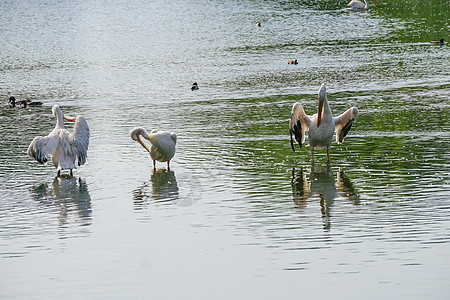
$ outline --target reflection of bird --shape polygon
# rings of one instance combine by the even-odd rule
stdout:
[[[349,2],[347,6],[348,6],[347,9],[353,11],[364,10],[368,10],[369,6],[369,4],[367,0],[364,0],[364,5],[361,1],[355,0],[351,0],[351,2]],[[370,1],[376,5],[378,5],[372,0]]]
[[[155,200],[172,201],[178,200],[178,187],[174,171],[169,171],[161,170],[163,171],[156,172],[152,174],[151,178],[153,194],[153,197]]]
[[[344,171],[340,168],[337,174],[336,183],[336,187],[338,192],[338,196],[344,197],[353,202],[353,204],[357,205],[360,203],[358,194],[356,193],[354,188],[353,185],[350,180],[346,175]]]
[[[295,203],[298,207],[303,208],[307,206],[307,199],[309,199],[311,195],[311,192],[310,185],[302,169],[298,172],[296,172],[295,168],[293,168],[292,173],[291,185],[292,185],[293,198]]]
[[[86,160],[89,143],[90,131],[88,125],[83,116],[79,115],[75,119],[65,116],[62,112],[59,106],[56,103],[52,108],[53,115],[57,118],[56,126],[49,135],[45,137],[39,136],[34,138],[27,150],[27,154],[43,164],[47,162],[46,155],[51,155],[53,164],[57,169],[57,176],[60,176],[60,171],[63,170],[70,169],[70,175],[72,175],[72,169],[76,168],[75,163],[76,160],[79,167],[84,164]],[[71,133],[64,128],[64,119],[70,121],[75,122],[74,131]]]
[[[299,145],[301,147],[305,140],[306,132],[309,131],[308,136],[311,152],[313,163],[314,161],[314,149],[327,148],[327,153],[328,165],[330,162],[330,148],[334,132],[336,132],[336,142],[339,144],[343,142],[344,138],[348,133],[358,114],[358,111],[356,107],[352,107],[338,117],[333,117],[326,96],[326,88],[325,84],[322,84],[318,92],[319,98],[318,113],[312,116],[306,115],[301,104],[297,102],[293,105],[290,123],[290,140],[292,149],[295,152],[292,136],[294,135],[295,140]]]
[[[147,203],[146,199],[153,198],[156,203],[160,203],[169,201],[173,202],[177,202],[179,195],[178,190],[179,190],[174,171],[159,170],[153,173],[151,177],[152,191],[151,196],[146,194],[145,190],[148,185],[148,181],[141,187],[133,191],[133,196],[136,209],[140,209],[143,205]]]
[[[335,181],[331,168],[319,168],[317,167],[312,169],[308,180],[306,175],[303,172],[303,170],[297,171],[293,168],[292,175],[292,185],[293,199],[296,205],[300,208],[306,208],[308,200],[318,196],[320,200],[322,215],[325,221],[325,228],[330,229],[330,210],[335,199],[339,196],[345,197],[356,205],[359,204],[358,197],[351,182],[346,176],[343,170],[340,168]]]
[[[177,139],[176,134],[171,132],[165,131],[152,130],[150,134],[143,128],[134,128],[130,133],[131,138],[139,143],[149,152],[152,159],[153,160],[154,172],[156,171],[156,161],[165,162],[167,161],[167,167],[170,171],[170,161],[175,154],[175,147]],[[141,140],[140,135],[151,142],[151,147],[148,149],[147,145]]]
[[[309,182],[305,174],[304,176],[303,171],[297,172],[294,169],[292,173],[292,186],[294,202],[301,208],[306,208],[308,200],[318,196],[319,198],[322,216],[324,221],[324,229],[330,229],[330,210],[335,198],[337,194],[334,178],[330,168],[323,168],[319,169],[312,169]]]
[[[56,205],[59,209],[60,214],[59,219],[63,224],[67,224],[68,213],[72,211],[76,213],[84,225],[91,224],[89,223],[91,216],[91,199],[86,182],[78,178],[78,179],[72,176],[62,175],[54,179],[52,185],[50,186],[46,183],[32,188],[33,195],[36,200],[43,204],[50,205]]]

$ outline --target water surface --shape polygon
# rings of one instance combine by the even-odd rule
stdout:
[[[144,298],[283,298],[301,295],[312,298],[347,297],[416,299],[427,297],[443,300],[448,294],[450,229],[449,140],[450,53],[448,45],[432,46],[429,41],[448,37],[449,6],[441,1],[389,3],[383,3],[365,13],[347,13],[344,1],[160,1],[116,1],[3,1],[0,5],[1,44],[0,89],[4,104],[0,110],[0,298]],[[325,81],[331,108],[336,115],[355,105],[361,113],[342,145],[332,144],[330,168],[326,164],[326,153],[319,151],[313,167],[307,147],[292,152],[289,142],[288,120],[293,102],[300,101],[309,115],[316,111],[318,87]],[[70,175],[57,177],[52,165],[41,166],[25,154],[32,137],[49,133],[55,124],[50,107],[57,102],[66,113],[84,115],[92,131],[87,163]],[[129,138],[129,131],[136,126],[171,130],[178,134],[177,152],[168,171],[162,163],[153,175],[151,159],[143,148]],[[9,95],[45,102],[43,107],[22,109],[6,107]],[[189,90],[193,81],[199,82],[199,91]],[[298,59],[299,65],[287,65],[288,59]]]

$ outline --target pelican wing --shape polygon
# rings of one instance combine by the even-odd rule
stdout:
[[[300,145],[300,149],[305,140],[306,132],[309,131],[309,127],[311,122],[311,117],[305,114],[304,110],[301,104],[298,102],[293,105],[292,109],[291,118],[289,123],[290,129],[290,141],[292,149],[295,153],[295,150],[292,138],[294,134],[295,141]]]
[[[57,149],[59,145],[60,141],[59,137],[56,133],[52,132],[47,136],[43,137],[41,136],[35,137],[28,147],[27,152],[28,155],[33,158],[40,163],[43,164],[47,163],[48,159],[47,159],[46,155],[53,155]]]
[[[334,118],[335,123],[336,141],[339,144],[341,144],[355,121],[358,115],[358,111],[356,107],[352,107],[342,114],[337,117]]]
[[[147,139],[151,142],[152,145],[158,149],[170,149],[175,147],[176,141],[176,135],[167,131],[160,131],[156,129],[152,130]]]
[[[79,115],[76,118],[75,125],[73,133],[69,136],[69,140],[72,148],[77,157],[78,161],[78,167],[84,164],[86,160],[88,147],[89,146],[90,130],[86,121],[83,116]]]
[[[148,137],[152,145],[150,148],[150,155],[153,160],[157,160],[162,162],[170,160],[175,154],[176,139],[176,135],[167,131],[152,130]]]

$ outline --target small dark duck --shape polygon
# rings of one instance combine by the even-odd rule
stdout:
[[[22,108],[26,108],[28,106],[33,107],[38,106],[42,106],[43,103],[38,101],[24,100],[22,100],[16,101],[16,98],[14,96],[10,96],[8,104],[11,106],[9,107],[15,107],[16,105]]]
[[[433,45],[441,45],[445,44],[445,43],[444,39],[439,40],[441,41],[431,41],[430,43]]]
[[[198,90],[199,88],[197,82],[194,82],[191,87],[192,92],[194,90]]]

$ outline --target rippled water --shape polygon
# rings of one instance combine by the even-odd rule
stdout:
[[[445,299],[448,294],[450,235],[449,133],[450,53],[448,45],[431,46],[429,40],[448,39],[449,5],[442,1],[383,3],[366,13],[347,13],[344,1],[77,1],[29,1],[0,2],[0,54],[0,94],[3,100],[0,119],[0,298],[207,298],[282,298],[300,296],[312,298],[422,298]],[[326,167],[326,154],[320,150],[312,167],[308,147],[293,153],[289,143],[288,119],[293,102],[300,101],[310,115],[317,107],[317,89],[325,81],[331,108],[336,115],[355,105],[361,113],[343,145],[332,144],[330,168]],[[52,165],[41,166],[25,154],[32,137],[49,133],[55,124],[50,107],[57,102],[66,113],[84,115],[92,131],[87,163],[70,175],[57,177]],[[129,138],[129,131],[136,126],[173,130],[178,136],[177,152],[169,173],[161,163],[153,175],[150,157],[143,148]],[[9,95],[45,102],[43,107],[22,109],[6,106]],[[189,90],[193,81],[199,82],[199,91]],[[299,65],[286,65],[288,59],[298,59]]]

